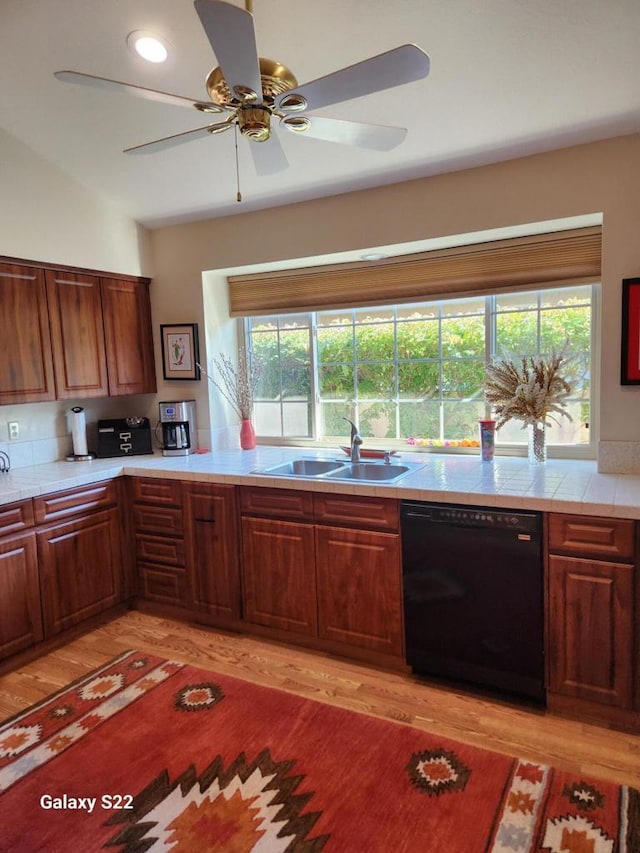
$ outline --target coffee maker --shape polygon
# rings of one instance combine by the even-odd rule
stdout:
[[[162,451],[164,456],[184,456],[194,453],[197,449],[197,439],[195,413],[195,400],[159,402],[159,417],[162,433]]]

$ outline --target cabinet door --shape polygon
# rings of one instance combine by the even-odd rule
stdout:
[[[191,602],[194,609],[224,619],[239,619],[241,612],[241,603],[238,528],[235,487],[185,482],[183,486],[185,526],[186,560],[189,579]]]
[[[43,639],[35,533],[30,531],[0,539],[0,659],[32,646]]]
[[[99,278],[79,272],[49,270],[46,274],[46,279],[57,395],[58,399],[104,397],[108,395],[107,371]]]
[[[42,592],[43,614],[45,636],[46,638],[101,612],[116,604],[121,598],[120,559],[120,536],[117,510],[113,509],[96,513],[79,520],[56,525],[37,531],[37,542]]]
[[[149,393],[156,393],[156,383],[149,292],[147,283],[113,279],[101,279],[103,317],[105,333],[109,391],[109,396]]]
[[[0,263],[0,404],[26,403],[56,399],[44,273],[40,269]]]
[[[312,636],[317,635],[317,621],[314,528],[311,524],[244,517],[242,522],[244,618],[248,621]]]
[[[317,526],[316,531],[316,566],[318,597],[318,620],[320,637],[398,656],[403,652],[403,622],[402,617],[400,544],[398,535],[378,532],[368,532],[339,528]]]
[[[556,556],[550,556],[549,561],[549,591],[550,597],[549,620],[549,686],[551,691],[569,696],[625,708],[630,707],[632,700],[633,630],[633,566]]]

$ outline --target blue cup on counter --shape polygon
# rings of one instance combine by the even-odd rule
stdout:
[[[496,421],[489,419],[483,419],[479,421],[480,437],[481,455],[482,461],[490,461],[494,460]]]

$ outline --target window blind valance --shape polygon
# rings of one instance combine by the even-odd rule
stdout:
[[[231,316],[240,317],[279,313],[289,313],[435,300],[498,292],[510,289],[536,289],[599,281],[601,272],[601,226],[464,246],[391,258],[380,261],[349,263],[228,277]]]

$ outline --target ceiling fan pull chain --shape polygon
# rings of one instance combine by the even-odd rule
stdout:
[[[235,158],[236,166],[237,194],[236,197],[237,202],[242,202],[242,197],[240,189],[239,166],[238,143],[238,126],[236,122],[234,126]]]

